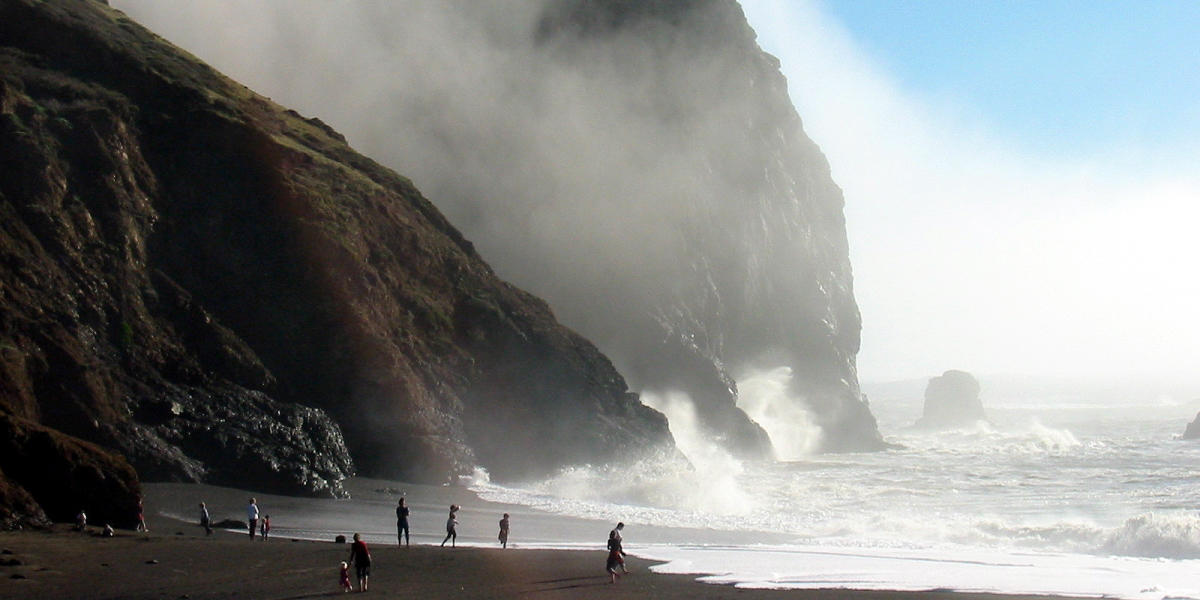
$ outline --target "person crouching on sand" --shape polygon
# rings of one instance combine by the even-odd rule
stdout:
[[[451,541],[452,547],[456,547],[456,527],[457,523],[456,514],[460,507],[453,503],[450,507],[449,516],[446,525],[447,534],[441,545],[443,548],[446,541]]]
[[[340,563],[339,585],[343,588],[343,592],[350,592],[352,589],[349,573],[349,567],[346,561]]]
[[[359,591],[363,592],[367,591],[371,562],[371,555],[367,546],[362,540],[359,533],[354,533],[350,554],[350,562],[354,564],[359,585]]]

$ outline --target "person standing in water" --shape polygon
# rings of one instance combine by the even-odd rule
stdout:
[[[398,534],[398,545],[409,546],[409,527],[408,518],[410,514],[410,510],[406,505],[406,501],[404,497],[400,497],[396,510]]]
[[[509,534],[509,519],[510,517],[508,513],[504,513],[502,518],[499,522],[499,532],[498,539],[502,546],[502,548],[506,548]]]
[[[441,545],[443,548],[446,541],[451,541],[452,547],[456,547],[456,536],[457,538],[456,527],[457,523],[456,514],[460,507],[455,504],[451,504],[449,511],[449,516],[446,525],[447,534]]]

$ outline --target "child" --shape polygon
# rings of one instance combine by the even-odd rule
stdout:
[[[260,535],[263,541],[267,541],[270,530],[270,515],[265,515],[261,521],[260,528]]]
[[[506,549],[509,531],[509,513],[504,513],[502,518],[499,522],[499,534],[498,538],[504,549],[505,547]]]
[[[340,563],[340,578],[339,582],[342,587],[344,592],[350,592],[352,589],[349,572],[349,565],[344,561]]]

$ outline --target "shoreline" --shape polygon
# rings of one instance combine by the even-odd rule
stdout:
[[[186,520],[187,509],[197,497],[208,501],[215,522],[237,513],[253,492],[193,484],[148,484],[146,502],[149,534],[119,529],[115,538],[98,537],[101,526],[89,525],[90,534],[70,531],[69,525],[58,524],[50,531],[0,532],[0,596],[0,600],[32,598],[46,600],[123,598],[130,600],[248,598],[302,599],[341,595],[337,567],[349,554],[349,544],[295,538],[288,533],[302,529],[274,526],[270,541],[249,540],[247,534],[217,529],[207,538],[196,522]],[[1055,597],[936,590],[916,591],[857,590],[845,588],[811,589],[751,589],[703,580],[720,575],[657,573],[651,569],[664,563],[634,556],[626,558],[632,573],[612,585],[604,568],[606,552],[598,541],[593,549],[520,548],[522,536],[539,527],[558,526],[603,535],[612,524],[543,514],[544,524],[531,523],[534,513],[524,512],[516,542],[504,550],[476,532],[460,538],[464,546],[439,548],[440,536],[430,534],[427,520],[413,547],[400,548],[377,531],[369,539],[373,560],[369,594],[373,597],[540,598],[655,598],[691,600],[712,598],[838,600],[1018,600]],[[464,488],[404,485],[421,516],[436,515],[447,499],[474,495]],[[340,514],[365,507],[388,514],[399,492],[387,487],[373,490],[382,498],[363,497],[354,506],[334,500],[315,504]],[[280,510],[273,524],[288,522],[293,505],[307,507],[320,523],[322,511],[311,509],[312,500],[259,494],[268,511]],[[464,503],[464,521],[480,522],[505,506],[476,499]],[[361,480],[355,483],[369,492],[384,481]],[[630,537],[654,536],[650,527]]]
[[[59,523],[50,531],[0,532],[1,563],[15,560],[22,564],[0,566],[0,599],[36,598],[46,600],[124,598],[129,600],[248,598],[300,599],[342,596],[337,583],[338,565],[349,554],[348,544],[280,539],[249,541],[247,535],[218,531],[206,538],[198,526],[157,520],[150,522],[150,534],[119,530],[115,538],[101,538],[95,526],[85,535]],[[650,569],[656,562],[629,556],[630,574],[611,584],[604,570],[604,550],[554,550],[468,547],[448,548],[422,544],[406,548],[372,544],[373,561],[368,594],[380,598],[420,597],[493,598],[648,598],[679,599],[738,598],[748,600],[799,598],[810,600],[1030,600],[1049,597],[938,591],[865,591],[846,589],[777,590],[744,588],[701,582],[696,576],[655,573]]]

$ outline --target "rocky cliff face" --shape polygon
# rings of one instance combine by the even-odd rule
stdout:
[[[371,475],[438,481],[478,463],[507,478],[671,444],[664,417],[640,404],[613,366],[592,344],[558,324],[544,302],[498,279],[472,246],[407,180],[356,153],[327,125],[283,108],[235,83],[106,6],[90,0],[0,1],[0,402],[0,413],[118,452],[146,478],[202,481],[290,493],[340,493],[339,481],[354,470]],[[5,476],[47,508],[46,495],[4,467]]]
[[[655,181],[630,201],[656,206],[654,236],[678,241],[643,259],[652,271],[638,275],[656,284],[628,305],[614,296],[606,307],[588,307],[607,316],[582,322],[620,323],[621,338],[607,337],[615,356],[629,357],[630,376],[645,389],[685,389],[705,412],[710,427],[734,449],[752,455],[761,451],[762,432],[733,407],[737,391],[732,379],[749,368],[791,367],[791,399],[807,405],[823,432],[817,448],[827,451],[878,449],[883,442],[859,389],[855,362],[861,322],[853,291],[841,191],[832,179],[826,158],[802,130],[776,59],[760,50],[739,6],[731,0],[654,0],[646,2],[597,2],[566,0],[549,4],[537,27],[537,52],[588,81],[606,86],[615,113],[636,115],[637,127],[650,127],[655,137],[648,145],[642,131],[629,130],[608,140],[643,164],[638,180]],[[581,93],[601,93],[584,83]],[[603,334],[581,325],[584,334]]]
[[[363,9],[360,19],[389,24],[388,28],[354,27],[355,40],[334,25],[321,33],[353,50],[354,63],[340,63],[317,45],[291,40],[265,49],[281,60],[294,53],[354,94],[353,106],[370,105],[391,127],[386,134],[339,108],[347,103],[297,82],[274,81],[276,88],[323,107],[381,160],[404,167],[508,278],[547,299],[563,321],[598,343],[637,390],[688,393],[711,436],[743,456],[764,456],[771,450],[764,431],[736,407],[736,379],[749,370],[791,367],[791,401],[807,407],[823,431],[818,448],[832,451],[878,449],[883,442],[858,386],[855,358],[859,348],[860,318],[853,294],[841,193],[821,152],[804,133],[776,61],[759,48],[739,6],[731,0],[555,1],[535,3],[474,2],[447,8],[437,1]],[[285,31],[305,31],[287,14],[270,15]],[[355,15],[337,14],[337,22],[353,21]],[[216,54],[215,42],[196,42]]]

